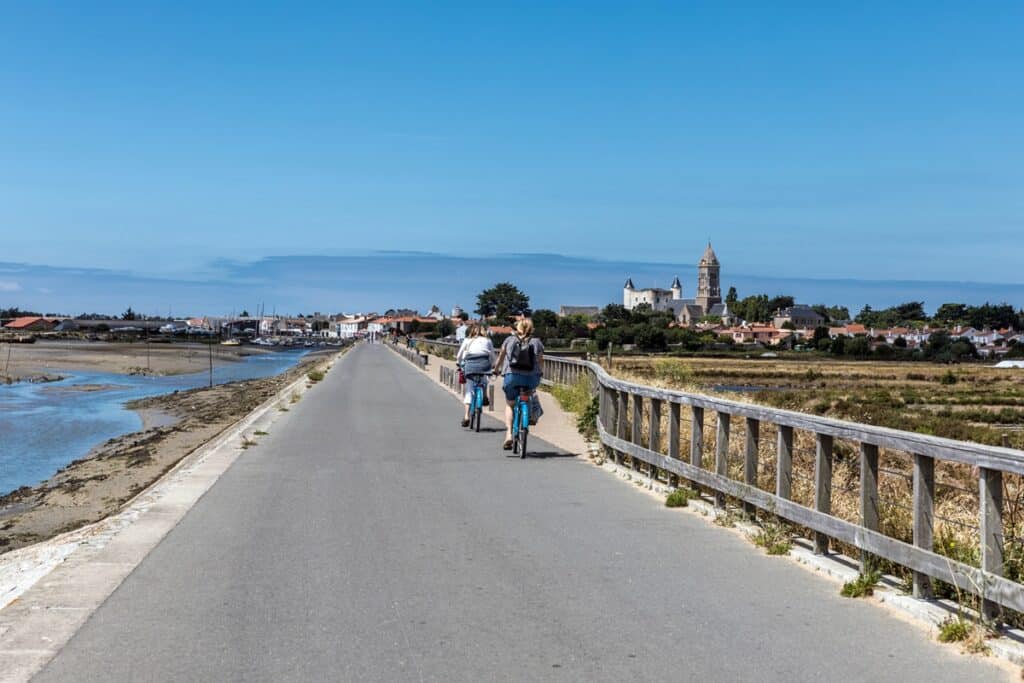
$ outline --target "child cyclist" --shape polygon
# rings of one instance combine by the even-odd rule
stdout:
[[[490,339],[485,333],[481,325],[473,323],[470,328],[457,353],[456,362],[462,370],[465,377],[464,414],[461,424],[463,428],[470,424],[470,412],[472,400],[477,387],[481,387],[486,397],[487,377],[491,372],[494,366],[494,348]]]

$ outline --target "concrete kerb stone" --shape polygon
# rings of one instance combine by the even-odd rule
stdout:
[[[243,436],[253,428],[266,427],[282,414],[275,408],[296,393],[303,395],[314,386],[301,376],[251,412],[185,457],[159,479],[123,505],[121,510],[105,519],[0,557],[0,681],[26,681],[52,658],[88,618],[231,465],[240,455]],[[345,352],[321,363],[329,369]]]

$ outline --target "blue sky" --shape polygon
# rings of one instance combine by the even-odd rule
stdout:
[[[24,3],[5,7],[0,37],[0,262],[65,269],[98,268],[133,276],[216,282],[217,263],[301,256],[339,256],[397,248],[466,256],[537,252],[595,259],[691,265],[708,236],[735,276],[788,278],[1020,283],[1024,226],[1024,5],[1017,3],[542,3],[483,9],[476,3],[228,4],[176,3]],[[0,278],[0,304],[15,295],[58,309],[70,292],[43,285],[30,289],[8,275]],[[230,296],[223,283],[203,292],[185,290],[181,307],[218,306]],[[344,309],[345,289],[296,294],[296,306],[320,306],[333,296]]]

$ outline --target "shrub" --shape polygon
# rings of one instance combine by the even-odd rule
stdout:
[[[689,500],[693,497],[693,493],[685,489],[678,489],[672,492],[666,497],[665,506],[672,508],[687,507]]]
[[[953,370],[948,370],[944,375],[940,376],[939,381],[940,385],[955,385],[958,380],[957,376],[951,371]]]
[[[312,370],[307,373],[307,377],[313,382],[317,382],[321,381],[324,377],[324,372],[317,370]]]
[[[960,642],[965,640],[969,637],[971,629],[971,624],[960,616],[951,616],[940,622],[939,626],[938,640],[945,643],[952,642]]]
[[[777,522],[771,522],[765,524],[762,529],[751,537],[754,544],[765,549],[766,553],[770,555],[788,555],[792,546],[790,539],[790,533],[786,526]]]
[[[860,574],[855,580],[845,583],[842,588],[840,593],[842,597],[857,598],[873,595],[873,589],[880,578],[880,573],[876,570],[870,570],[866,573]]]

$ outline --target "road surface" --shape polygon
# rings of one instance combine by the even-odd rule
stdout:
[[[317,391],[240,458],[106,601],[38,677],[38,681],[488,681],[492,680],[929,681],[995,680],[1007,674],[992,663],[966,657],[874,604],[840,598],[836,585],[781,558],[768,557],[743,539],[693,516],[665,508],[629,485],[536,439],[530,446],[544,455],[523,461],[501,451],[497,421],[484,424],[493,431],[473,434],[458,428],[459,408],[449,394],[410,364],[382,346],[361,345],[336,364]]]

